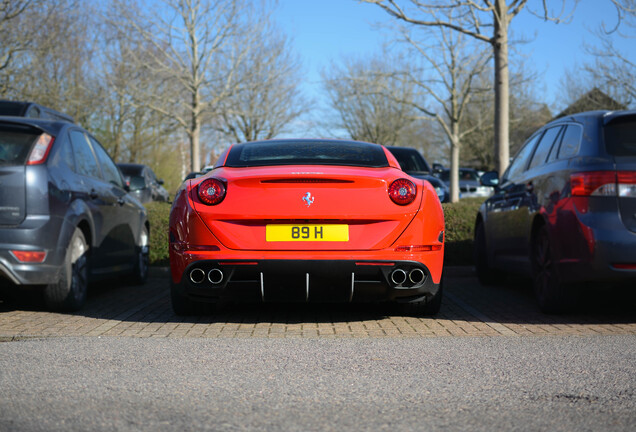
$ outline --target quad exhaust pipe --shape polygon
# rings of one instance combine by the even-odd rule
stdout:
[[[393,270],[391,274],[391,281],[396,285],[402,285],[407,279],[407,273],[403,270],[398,268],[398,269]]]
[[[202,283],[205,279],[205,273],[202,269],[198,268],[194,268],[196,269],[191,270],[190,275],[189,274],[190,279],[193,283],[198,284]]]
[[[418,268],[414,268],[407,272],[407,271],[403,269],[398,268],[393,270],[390,274],[390,282],[396,287],[408,288],[422,284],[426,279],[426,274],[422,269]]]
[[[421,283],[425,280],[425,276],[424,272],[420,269],[418,268],[414,268],[416,269],[412,269],[409,273],[409,280],[415,285],[417,285]]]
[[[205,271],[199,268],[195,268],[190,271],[189,277],[191,281],[195,284],[200,284],[204,282],[207,276],[208,281],[214,285],[218,285],[222,282],[224,278],[224,274],[221,270],[216,268],[209,271],[206,276]]]
[[[215,268],[215,269],[210,270],[208,274],[208,279],[212,284],[216,285],[222,282],[224,277],[223,272],[220,270]]]

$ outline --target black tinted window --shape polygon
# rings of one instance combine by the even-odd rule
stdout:
[[[75,171],[75,165],[74,160],[73,151],[69,142],[65,140],[62,145],[58,145],[56,153],[52,157],[49,163],[50,166],[58,167],[65,170],[71,169],[69,170]]]
[[[338,165],[372,167],[385,167],[389,165],[383,149],[380,145],[354,142],[304,141],[271,141],[265,142],[235,144],[230,151],[225,166],[232,167],[244,167],[278,165]]]
[[[0,165],[21,165],[25,163],[33,144],[41,134],[41,132],[32,128],[15,125],[0,125]]]
[[[123,188],[121,177],[118,169],[114,163],[100,144],[91,137],[90,140],[99,160],[101,167],[104,180],[118,186]]]
[[[512,162],[504,176],[505,179],[510,179],[515,177],[525,171],[525,167],[539,137],[539,134],[527,142],[518,153]]]
[[[563,136],[563,137],[559,151],[558,158],[563,159],[569,158],[575,156],[578,152],[581,141],[583,129],[580,125],[569,124]]]
[[[626,116],[617,118],[609,124],[605,126],[604,135],[607,152],[612,155],[617,156],[636,156],[636,116]]]
[[[429,172],[430,169],[425,160],[416,150],[407,149],[391,148],[390,151],[395,157],[399,163],[402,170],[407,172],[414,171],[425,172]]]
[[[530,169],[542,164],[546,161],[547,157],[555,142],[555,140],[559,134],[561,128],[560,126],[547,129],[543,135],[532,158],[529,168]]]
[[[100,173],[98,165],[92,150],[89,145],[85,135],[80,131],[74,130],[70,132],[70,137],[75,157],[76,171],[80,174],[95,177],[100,177]]]

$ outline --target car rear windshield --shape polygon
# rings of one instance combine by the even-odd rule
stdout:
[[[626,116],[617,118],[604,127],[604,136],[607,150],[609,154],[616,156],[636,156],[636,116]]]
[[[375,144],[355,142],[323,141],[269,141],[237,144],[232,147],[224,165],[228,167],[245,167],[283,165],[336,165],[370,167],[388,167],[388,162],[382,146]]]
[[[32,146],[36,139],[41,135],[41,131],[30,127],[15,125],[0,124],[0,165],[23,165],[26,161]]]

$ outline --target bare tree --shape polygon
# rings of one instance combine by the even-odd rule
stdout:
[[[397,67],[398,60],[383,55],[366,61],[347,61],[341,66],[334,65],[322,73],[323,84],[326,90],[332,108],[338,117],[331,125],[337,129],[344,130],[353,139],[392,145],[398,144],[402,139],[403,133],[410,128],[415,120],[415,114],[412,107],[413,90]]]
[[[419,39],[405,29],[401,30],[403,37],[408,43],[412,53],[411,58],[421,58],[420,66],[410,69],[408,76],[417,94],[412,100],[413,107],[423,115],[434,118],[448,141],[450,149],[450,186],[451,202],[457,202],[459,198],[459,186],[458,173],[462,140],[476,129],[484,127],[480,122],[468,125],[466,113],[472,98],[491,90],[490,83],[480,78],[488,68],[491,58],[487,50],[479,50],[466,36],[443,27],[439,27],[430,32],[419,32]],[[454,17],[448,16],[446,20],[451,23]]]
[[[616,21],[613,25],[603,22],[595,32],[599,41],[599,45],[595,47],[587,47],[588,52],[595,57],[595,61],[585,64],[585,70],[592,80],[595,86],[601,89],[607,94],[622,104],[628,106],[636,103],[636,62],[614,44],[616,38],[636,39],[636,0],[612,0],[616,10]]]
[[[140,101],[178,124],[188,137],[191,151],[191,170],[200,170],[200,141],[202,126],[214,115],[217,108],[235,92],[238,84],[236,74],[245,57],[251,42],[251,35],[244,26],[248,20],[244,12],[252,10],[243,0],[164,0],[152,3],[143,10],[161,11],[148,16],[138,13],[131,13],[125,1],[119,3],[119,10],[122,20],[119,24],[130,34],[152,47],[149,57],[138,58],[135,52],[126,53],[126,58],[140,63],[146,73],[165,81],[172,81],[179,87],[179,91],[158,93],[153,89],[138,88],[139,92],[147,90]],[[248,39],[242,44],[232,43],[239,37]]]
[[[415,26],[434,27],[442,27],[474,38],[479,41],[489,44],[492,50],[494,59],[494,73],[495,105],[494,132],[497,157],[497,165],[500,172],[504,172],[509,160],[509,62],[508,58],[509,30],[512,21],[526,6],[527,0],[483,0],[479,2],[475,0],[403,0],[358,0],[363,2],[375,4],[397,19]],[[560,2],[563,6],[558,14],[552,14],[546,1],[543,1],[540,16],[544,19],[559,22],[566,16],[565,1]]]
[[[258,27],[254,27],[251,31],[259,34],[250,47],[245,59],[237,70],[237,80],[239,84],[235,93],[223,102],[215,128],[233,140],[239,142],[273,138],[280,133],[292,122],[309,109],[308,104],[302,96],[299,89],[300,75],[300,63],[293,53],[288,39],[273,26],[268,17],[263,17]]]
[[[31,6],[33,0],[2,0],[0,3],[0,71],[8,67],[16,54],[26,49],[29,45],[29,40],[27,31],[20,31],[20,27],[16,25],[17,17]]]
[[[12,30],[20,34],[21,29],[27,29],[35,23],[44,23],[28,35],[29,46],[14,57],[10,68],[10,76],[6,83],[5,96],[13,98],[31,100],[47,105],[71,115],[81,124],[88,125],[95,113],[98,88],[92,60],[95,52],[95,42],[98,35],[95,29],[94,12],[89,5],[79,8],[74,0],[56,0],[42,3],[37,7],[29,7],[14,19],[18,27]]]

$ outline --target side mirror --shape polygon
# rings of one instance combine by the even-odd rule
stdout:
[[[159,185],[163,185],[164,184],[164,180],[162,179],[158,179],[157,182]]]
[[[480,182],[482,186],[497,187],[499,184],[499,176],[497,171],[489,171],[485,173],[480,177]]]

